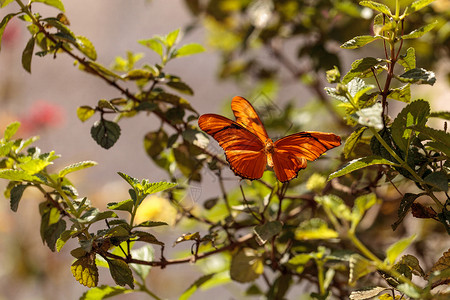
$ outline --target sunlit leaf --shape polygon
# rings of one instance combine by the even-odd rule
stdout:
[[[349,297],[350,299],[351,300],[359,300],[372,299],[382,292],[386,290],[388,290],[388,288],[384,287],[373,287],[371,288],[362,290],[352,291]]]
[[[203,46],[199,44],[195,43],[190,43],[192,44],[186,44],[175,50],[173,57],[179,57],[192,55],[204,52],[205,50]]]
[[[357,36],[341,45],[340,47],[346,49],[354,49],[359,48],[378,39],[381,39],[381,36],[372,36],[366,35],[364,36]]]
[[[131,252],[131,256],[135,259],[137,259],[145,261],[150,262],[154,260],[154,248],[150,245],[146,245],[137,249],[133,249]],[[147,265],[139,264],[130,264],[130,266],[139,276],[144,282],[147,277],[149,272],[150,272],[151,266]]]
[[[77,117],[78,117],[80,121],[84,122],[94,115],[95,111],[96,110],[89,106],[81,106],[77,108]]]
[[[392,16],[392,14],[388,6],[385,5],[381,3],[370,1],[363,1],[359,2],[360,5],[365,6],[380,12],[388,16]]]
[[[409,47],[411,48],[408,48],[406,54],[404,55],[400,55],[400,59],[399,57],[398,63],[404,67],[404,70],[405,72],[410,70],[416,68],[416,61],[415,50],[413,47]]]
[[[359,59],[353,62],[351,66],[351,68],[347,73],[342,80],[342,83],[347,84],[351,80],[356,77],[366,77],[365,74],[368,73],[372,73],[371,68],[372,68],[384,62],[382,59],[370,57],[364,57],[366,58]]]
[[[367,128],[363,126],[354,131],[347,139],[344,146],[344,157],[347,158],[351,155],[353,151],[358,144],[361,139],[363,134]]]
[[[364,276],[377,270],[376,269],[376,268],[371,261],[366,259],[360,255],[358,254],[354,254],[350,256],[349,264],[350,270],[349,279],[349,283],[350,285],[354,285],[358,280],[359,279]]]
[[[412,237],[402,239],[398,241],[389,247],[386,252],[386,260],[389,264],[393,265],[398,257],[405,249],[409,247],[416,237],[415,235],[410,236]]]
[[[426,33],[432,30],[438,23],[438,21],[437,20],[432,23],[428,24],[413,31],[408,34],[402,36],[401,38],[404,39],[414,39],[418,38],[422,36]]]
[[[403,82],[407,83],[424,84],[434,85],[435,81],[436,83],[436,78],[434,72],[425,70],[426,69],[420,68],[415,68],[410,70],[409,70],[404,73],[398,77],[395,77],[398,79]]]
[[[181,300],[185,300],[190,299],[190,298],[199,288],[210,280],[215,276],[214,272],[213,274],[204,275],[198,279],[185,291],[183,293],[178,299]]]
[[[407,15],[411,14],[427,6],[435,0],[418,0],[416,1],[415,1],[406,8],[407,10]]]
[[[390,165],[398,165],[395,163],[390,161],[383,158],[382,157],[373,155],[374,156],[369,156],[352,160],[345,165],[339,170],[331,174],[328,178],[328,180],[345,175],[354,171],[360,169],[373,165],[381,164]]]
[[[65,167],[61,170],[59,171],[58,175],[59,177],[63,177],[70,173],[84,169],[97,165],[97,163],[93,161],[84,161],[76,163]]]
[[[329,228],[327,223],[323,220],[318,218],[312,218],[301,223],[297,228],[295,232],[295,238],[298,240],[304,240],[325,239],[329,239],[336,238],[340,235],[334,230]]]
[[[90,288],[97,286],[98,282],[98,270],[94,260],[92,263],[88,257],[84,257],[77,260],[72,264],[71,269],[73,275],[78,282],[85,286]]]
[[[358,197],[355,199],[351,214],[351,230],[354,232],[361,219],[362,219],[366,211],[378,202],[378,200],[375,194],[371,193],[370,194],[366,194]]]
[[[125,294],[133,292],[133,290],[118,286],[114,286],[102,285],[101,286],[89,289],[89,290],[84,293],[80,299],[81,300],[99,300],[113,297],[119,295]]]
[[[76,36],[76,47],[85,55],[90,59],[92,60],[96,60],[97,58],[97,54],[93,44],[92,43],[89,39],[83,36]]]
[[[230,268],[230,276],[232,280],[243,283],[250,282],[255,280],[263,273],[264,267],[263,260],[256,252],[256,251],[250,248],[242,248],[234,255],[232,257]]]
[[[409,143],[411,139],[412,131],[409,127],[416,125],[423,126],[427,122],[428,116],[430,112],[430,105],[427,101],[421,100],[416,100],[411,103],[403,108],[401,112],[396,117],[391,127],[392,138],[397,146],[399,146],[405,153],[409,146],[408,141]]]
[[[63,12],[65,11],[64,6],[61,0],[31,0],[31,2],[40,2],[50,6],[54,7]]]
[[[382,112],[383,109],[381,103],[375,103],[373,106],[366,108],[361,109],[355,113],[358,115],[358,123],[363,126],[372,127],[378,130],[380,130],[384,127],[383,123]]]

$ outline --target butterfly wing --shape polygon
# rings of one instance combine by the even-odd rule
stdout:
[[[331,133],[311,132],[302,132],[290,135],[278,140],[274,144],[274,151],[272,155],[274,170],[277,177],[282,183],[290,180],[297,176],[298,172],[302,169],[306,168],[307,164],[307,160],[312,161],[316,159],[326,151],[340,145],[341,141],[340,137]]]
[[[214,138],[225,151],[226,158],[230,166],[234,173],[243,178],[250,179],[257,179],[262,177],[266,164],[266,155],[264,151],[264,144],[259,137],[244,127],[240,124],[222,116],[214,114],[205,114],[200,117],[198,121],[199,127]]]
[[[255,110],[251,104],[244,98],[239,96],[235,96],[232,100],[231,107],[236,118],[236,122],[244,127],[250,131],[257,136],[260,140],[264,142],[268,139],[268,135],[265,128]]]

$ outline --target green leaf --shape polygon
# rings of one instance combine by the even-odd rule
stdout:
[[[264,266],[263,259],[258,255],[256,251],[250,248],[241,248],[236,254],[232,256],[230,268],[230,276],[232,280],[242,283],[251,282],[255,280],[262,274],[264,270]]]
[[[135,259],[137,259],[150,262],[154,260],[154,248],[150,245],[146,245],[142,247],[137,249],[133,249],[131,252],[131,256]],[[152,267],[148,265],[134,264],[130,264],[130,266],[142,280],[144,282],[149,273],[151,268]]]
[[[295,232],[295,238],[298,240],[304,240],[325,239],[329,239],[336,238],[340,235],[334,230],[329,228],[327,223],[323,220],[318,218],[312,218],[301,223]]]
[[[109,203],[107,204],[107,208],[113,210],[127,211],[131,213],[134,206],[134,203],[132,199],[128,199],[118,203],[114,202]]]
[[[97,54],[94,46],[91,41],[87,38],[83,36],[76,36],[76,42],[75,44],[78,49],[85,55],[90,59],[95,61],[97,58]]]
[[[410,84],[407,84],[399,88],[395,88],[390,90],[390,92],[387,97],[391,99],[392,99],[404,102],[409,103],[411,99],[411,93]]]
[[[205,50],[203,46],[199,44],[195,43],[189,43],[191,44],[186,44],[175,50],[173,57],[179,57],[192,55],[204,52]]]
[[[344,92],[340,92],[339,90],[335,88],[326,87],[324,88],[327,94],[332,97],[344,103],[347,103],[348,101],[348,100],[345,94],[345,90]]]
[[[120,136],[120,132],[121,132],[120,128],[118,124],[114,122],[103,119],[95,122],[91,129],[91,135],[94,140],[103,148],[108,149],[112,147],[117,141]]]
[[[167,35],[165,39],[167,47],[170,48],[175,44],[179,35],[180,31],[179,27],[178,29],[177,29],[173,31],[168,34]]]
[[[438,130],[424,126],[412,126],[411,128],[415,130],[436,141],[437,142],[441,143],[447,147],[450,147],[450,134],[445,131],[439,130]]]
[[[98,269],[96,265],[94,260],[89,259],[89,257],[85,256],[75,261],[71,266],[71,270],[73,275],[78,282],[85,286],[90,288],[97,286],[98,282]]]
[[[166,182],[162,182],[147,183],[144,185],[143,192],[146,194],[152,194],[166,190],[171,188],[177,185],[176,183]]]
[[[282,223],[279,221],[271,221],[259,226],[254,227],[253,231],[255,234],[255,238],[259,245],[261,246],[263,245],[269,240],[273,237],[281,232],[282,228]]]
[[[402,221],[406,215],[411,206],[417,198],[421,196],[423,194],[419,194],[405,193],[400,203],[398,211],[398,220],[394,223],[391,226],[394,231]]]
[[[381,103],[376,102],[373,106],[366,108],[361,109],[358,111],[356,113],[359,118],[358,119],[358,123],[363,126],[372,127],[378,130],[379,130],[383,129],[384,125],[383,124],[382,111],[383,109]]]
[[[415,125],[422,126],[427,122],[428,116],[430,112],[430,105],[427,101],[421,100],[416,100],[404,107],[400,113],[396,117],[391,127],[392,138],[397,146],[405,153],[409,147],[409,144],[411,140],[412,131],[410,127]]]
[[[55,246],[57,241],[60,236],[66,229],[66,222],[62,219],[60,219],[59,211],[56,209],[51,210],[49,214],[42,217],[41,226],[41,236],[51,251],[55,251],[56,250]],[[56,218],[60,220],[55,223],[51,220]],[[51,212],[55,212],[55,216],[52,217]]]
[[[398,166],[399,165],[395,163],[385,159],[379,156],[374,155],[361,158],[356,159],[349,162],[345,165],[339,170],[333,173],[329,176],[328,180],[345,175],[354,171],[360,169],[373,165],[383,164],[388,165]]]
[[[171,81],[167,83],[167,87],[168,86],[182,93],[190,95],[193,95],[194,93],[191,87],[190,87],[185,83],[181,81]]]
[[[18,166],[23,170],[29,174],[34,174],[38,173],[44,169],[47,166],[51,164],[53,164],[49,161],[48,161],[36,158],[37,159],[31,159],[19,164]]]
[[[14,1],[15,0],[0,0],[0,8],[6,7],[7,5]]]
[[[407,10],[406,16],[407,15],[411,14],[427,6],[435,0],[418,0],[414,2],[406,8]]]
[[[160,41],[160,40],[155,38],[151,38],[151,39],[137,41],[141,44],[149,48],[155,52],[162,58],[164,55],[163,50],[164,52],[163,46]]]
[[[89,106],[81,106],[77,108],[77,117],[78,117],[80,121],[84,122],[94,115],[95,111],[96,110]]]
[[[347,85],[347,88],[350,95],[355,99],[353,100],[357,102],[362,95],[375,87],[376,86],[371,85],[367,85],[363,80],[357,77],[356,77],[350,81]]]
[[[190,298],[202,285],[206,283],[210,280],[215,276],[214,272],[213,274],[204,275],[198,279],[185,291],[183,293],[178,299],[181,300],[186,300]]]
[[[371,68],[376,66],[384,62],[382,59],[370,57],[364,57],[366,58],[356,60],[352,63],[351,68],[342,80],[342,83],[347,84],[351,80],[356,77],[362,78],[367,77],[367,74],[372,74]]]
[[[70,173],[84,169],[97,165],[97,162],[93,161],[83,161],[67,166],[59,171],[58,175],[59,177],[63,177]]]
[[[165,222],[159,221],[145,221],[135,226],[136,227],[156,227],[169,225]]]
[[[421,294],[414,286],[407,283],[403,283],[396,286],[396,288],[401,292],[410,297],[410,299],[419,299],[421,298]]]
[[[353,232],[357,229],[356,228],[366,211],[378,202],[377,198],[375,194],[371,193],[371,194],[362,195],[355,199],[353,208],[351,214],[352,223],[351,225],[351,229]]]
[[[402,36],[401,38],[404,39],[414,39],[418,38],[422,36],[426,33],[432,30],[438,23],[438,21],[436,20],[432,23],[428,24],[413,31],[408,34]]]
[[[429,117],[433,117],[440,118],[446,120],[450,120],[450,112],[446,111],[442,111],[438,112],[431,112],[429,115]]]
[[[340,47],[346,49],[354,49],[359,48],[378,39],[381,39],[381,36],[372,36],[366,35],[364,36],[357,36],[341,45]]]
[[[329,195],[321,196],[315,196],[314,199],[316,202],[323,206],[325,210],[327,210],[331,212],[338,218],[346,220],[351,220],[352,216],[349,208],[345,203],[342,198],[336,195],[330,194]]]
[[[425,177],[424,180],[428,185],[430,185],[440,191],[448,192],[448,182],[447,173],[444,171],[436,171],[438,172],[433,172]]]
[[[413,47],[409,47],[411,48],[408,48],[406,54],[404,55],[400,55],[399,61],[398,59],[399,64],[403,66],[405,72],[410,70],[416,68],[416,61],[415,50]]]
[[[358,144],[362,137],[364,132],[364,131],[368,128],[363,126],[353,132],[352,133],[347,139],[344,146],[344,150],[343,152],[346,159],[350,156],[355,148]]]
[[[377,11],[378,11],[388,16],[392,16],[392,14],[388,6],[384,5],[384,4],[371,1],[362,1],[358,3],[362,6],[365,6]]]
[[[435,75],[433,71],[428,71],[422,68],[414,68],[406,72],[398,77],[394,77],[401,81],[406,83],[425,84],[433,85],[436,81]]]
[[[22,197],[24,190],[30,185],[17,185],[13,187],[10,192],[10,207],[12,211],[17,212],[19,203]]]
[[[6,179],[12,181],[17,181],[21,182],[23,181],[34,182],[38,182],[42,183],[42,181],[39,177],[32,175],[31,176],[28,172],[21,170],[17,170],[8,169],[4,170],[0,170],[0,178]]]
[[[31,0],[31,2],[40,2],[45,4],[56,8],[62,12],[64,12],[65,11],[64,6],[61,0]]]
[[[388,288],[384,287],[373,287],[371,288],[362,290],[358,290],[352,291],[349,299],[354,300],[359,300],[372,299],[382,292],[386,290],[388,290]]]
[[[7,141],[8,141],[13,137],[20,127],[20,122],[13,122],[7,126],[4,132],[4,140]]]
[[[412,237],[402,239],[398,241],[389,247],[386,251],[386,261],[391,265],[393,265],[398,257],[405,249],[409,247],[416,237],[415,235],[410,236]]]
[[[0,51],[1,49],[1,42],[3,34],[8,23],[13,17],[17,15],[17,13],[10,13],[5,16],[0,23]],[[2,3],[2,5],[1,7],[5,6],[9,3]]]
[[[368,260],[358,254],[354,254],[350,256],[349,263],[350,270],[349,275],[349,282],[352,286],[353,285],[362,277],[372,272],[376,271],[376,268],[371,261]]]
[[[287,262],[288,266],[295,269],[297,273],[301,274],[302,273],[304,269],[306,264],[312,259],[314,258],[314,255],[311,253],[301,253],[296,255]]]
[[[31,64],[33,52],[34,51],[35,39],[33,36],[28,42],[22,54],[22,65],[25,70],[30,73],[31,73]]]
[[[120,285],[118,286],[123,286],[127,285],[131,288],[134,289],[134,281],[131,269],[129,267],[124,261],[115,259],[113,260],[109,260],[110,259],[107,260],[110,271],[110,273],[116,284]]]
[[[125,294],[133,292],[133,290],[118,286],[112,287],[114,286],[101,285],[101,286],[89,289],[89,290],[84,293],[80,299],[81,300],[99,300],[113,297],[119,295]]]
[[[77,231],[71,230],[64,230],[66,231],[62,232],[56,243],[56,249],[59,253],[63,247],[66,243],[73,235],[77,233]]]

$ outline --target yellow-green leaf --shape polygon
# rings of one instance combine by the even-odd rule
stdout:
[[[90,288],[97,286],[98,282],[98,270],[95,261],[90,265],[88,257],[84,257],[77,260],[72,264],[71,269],[73,275],[78,282],[85,286]]]

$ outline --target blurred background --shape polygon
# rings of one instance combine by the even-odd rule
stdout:
[[[317,126],[307,130],[319,130],[328,119],[300,113],[301,108],[317,98],[318,94],[304,83],[319,81],[322,89],[326,62],[331,68],[339,57],[343,75],[354,59],[368,54],[372,50],[357,51],[341,50],[338,46],[359,31],[363,34],[368,33],[372,16],[358,7],[355,12],[352,1],[346,2],[350,9],[340,8],[335,13],[323,11],[324,22],[331,17],[336,23],[332,30],[346,29],[339,34],[330,32],[334,39],[327,43],[325,48],[315,47],[320,43],[306,43],[322,39],[329,33],[320,32],[315,36],[306,36],[287,26],[278,28],[279,39],[275,39],[268,33],[259,40],[251,38],[259,29],[257,21],[266,22],[261,17],[241,34],[248,37],[240,40],[233,36],[226,36],[220,22],[237,31],[240,10],[251,1],[181,1],[69,0],[64,3],[71,30],[90,39],[96,47],[99,63],[110,66],[116,56],[125,56],[128,50],[145,53],[144,62],[158,63],[157,55],[136,42],[157,34],[164,35],[179,27],[186,32],[180,43],[198,42],[206,47],[206,52],[191,57],[178,59],[168,64],[166,72],[182,77],[194,89],[195,95],[186,97],[200,114],[210,112],[230,113],[229,102],[234,95],[243,95],[253,102],[259,98],[276,104],[280,116],[289,102],[295,107],[299,126],[311,122]],[[103,210],[107,203],[128,198],[126,183],[115,173],[120,171],[138,178],[147,178],[151,181],[168,180],[167,174],[155,166],[145,153],[142,143],[145,134],[159,126],[159,121],[144,114],[120,122],[122,133],[116,145],[108,150],[99,147],[89,134],[94,118],[82,124],[76,116],[77,106],[94,105],[100,99],[108,99],[120,96],[115,89],[86,73],[80,72],[67,55],[59,54],[56,59],[50,56],[33,58],[31,75],[21,67],[21,54],[29,35],[21,21],[14,20],[9,23],[3,36],[0,58],[0,129],[16,119],[22,122],[21,136],[40,135],[37,145],[44,151],[54,150],[63,157],[52,166],[56,170],[78,161],[93,160],[99,163],[96,167],[78,173],[71,177],[80,194],[88,196],[95,206]],[[73,258],[69,254],[70,244],[59,254],[52,253],[40,240],[38,205],[42,196],[27,190],[17,213],[11,212],[8,199],[0,202],[0,299],[77,299],[86,289],[73,279],[69,266]],[[421,45],[424,67],[437,70],[437,82],[434,87],[426,86],[413,89],[414,99],[424,97],[431,101],[432,110],[448,110],[448,72],[450,65],[448,58],[449,37],[448,21],[433,38],[441,49],[429,49],[432,45]],[[161,298],[176,299],[200,274],[192,264],[152,270],[149,277],[149,288]],[[287,11],[283,16],[314,13],[310,11],[299,11],[302,1],[282,1]],[[229,284],[219,299],[232,299],[241,297],[238,285]],[[205,200],[212,191],[206,183],[195,186],[198,201]],[[56,16],[56,10],[36,2],[32,7],[45,16]],[[176,237],[175,228],[158,232],[159,236],[167,236],[166,241],[170,246]],[[438,11],[450,11],[450,0],[441,0],[432,8]],[[100,284],[112,284],[107,271],[101,269]],[[0,10],[0,18],[17,9],[16,3]],[[282,67],[284,59],[293,61],[298,69],[293,71],[289,63]],[[212,291],[196,296],[208,299],[217,292]],[[128,295],[118,299],[140,299],[141,295]],[[197,4],[206,2],[210,5],[202,11]],[[392,106],[390,113],[395,114],[396,107]],[[423,18],[433,17],[431,12]]]

